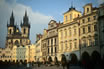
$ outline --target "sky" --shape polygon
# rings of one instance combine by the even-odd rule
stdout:
[[[23,22],[23,17],[25,13],[26,10],[27,12],[27,16],[28,14],[30,25],[31,23],[30,33],[30,37],[31,43],[35,43],[36,38],[36,34],[43,33],[43,30],[48,28],[48,24],[50,20],[56,20],[57,22],[61,21],[59,22],[63,22],[63,13],[67,11],[71,6],[72,4],[79,12],[80,10],[83,14],[83,6],[88,3],[92,3],[94,7],[98,7],[99,5],[100,4],[104,2],[104,0],[0,0],[0,47],[4,48],[5,47],[5,43],[7,34],[7,22],[9,22],[10,18],[10,16],[12,12],[13,11],[15,18],[15,24],[16,22],[19,26],[22,20]]]

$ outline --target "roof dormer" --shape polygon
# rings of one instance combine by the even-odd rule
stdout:
[[[92,3],[88,3],[90,4],[86,4],[83,8],[84,8],[84,15],[90,14],[92,11]]]

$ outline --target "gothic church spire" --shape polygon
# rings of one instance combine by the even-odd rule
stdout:
[[[14,26],[14,17],[13,10],[10,18],[10,25],[13,26]]]

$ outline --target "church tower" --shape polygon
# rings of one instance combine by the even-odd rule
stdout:
[[[10,17],[10,21],[11,22],[7,23],[7,36],[6,40],[7,38],[6,42],[6,46],[10,48],[12,48],[13,43],[12,36],[14,35],[16,27],[14,23],[15,23],[14,15],[13,14],[13,10],[12,13]]]
[[[13,11],[10,17],[10,21],[7,25],[8,35],[7,33],[6,42],[6,47],[11,48],[12,50],[13,46],[17,45],[15,46],[18,46],[25,45],[23,46],[28,45],[30,44],[29,34],[30,36],[30,27],[29,20],[27,14],[27,12],[25,12],[25,14],[23,18],[23,23],[21,23],[21,30],[20,30],[18,25],[15,24],[15,21]]]
[[[22,40],[22,44],[25,45],[30,44],[29,36],[30,34],[30,25],[29,20],[27,15],[27,11],[25,11],[25,14],[23,18],[23,23],[21,23],[21,32],[23,39]]]
[[[10,22],[7,24],[8,32],[8,36],[12,36],[14,34],[15,28],[15,24],[14,26],[15,21],[13,13],[13,11],[10,18]]]
[[[30,32],[30,26],[29,21],[26,10],[25,12],[25,16],[23,18],[23,23],[21,23],[21,32],[23,37],[25,37],[29,38]]]

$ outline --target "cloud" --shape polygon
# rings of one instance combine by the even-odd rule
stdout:
[[[15,22],[19,25],[21,22],[22,20],[23,22],[23,17],[25,13],[25,10],[27,10],[27,13],[29,17],[29,20],[32,26],[31,27],[31,33],[35,32],[34,33],[34,38],[32,34],[30,36],[32,35],[32,37],[30,37],[32,41],[35,39],[35,35],[37,32],[36,33],[37,29],[34,27],[36,27],[39,25],[36,26],[36,24],[42,25],[46,24],[52,19],[54,18],[52,16],[48,16],[43,14],[39,12],[33,11],[31,7],[21,4],[16,2],[16,0],[8,0],[10,1],[6,0],[0,0],[0,47],[4,47],[5,43],[5,39],[7,34],[6,30],[7,32],[7,27],[6,29],[7,25],[6,27],[7,23],[7,20],[9,22],[10,17],[12,10],[13,10],[15,18]],[[43,27],[42,28],[43,30]]]
[[[100,4],[104,3],[104,0],[97,0],[98,2],[98,4]]]

